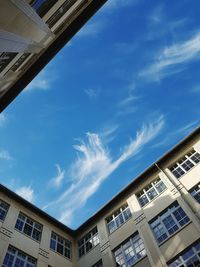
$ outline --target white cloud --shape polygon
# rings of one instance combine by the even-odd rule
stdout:
[[[50,89],[53,79],[55,79],[55,75],[52,76],[51,74],[51,70],[50,69],[46,70],[48,69],[41,71],[42,72],[38,74],[29,85],[25,88],[24,92],[28,92],[36,90],[42,90],[44,91]]]
[[[85,93],[90,99],[96,99],[99,94],[100,91],[97,89],[98,90],[91,89],[87,89],[86,88]]]
[[[0,150],[0,159],[9,161],[12,160],[13,160],[13,158],[7,150]]]
[[[195,120],[197,121],[191,122],[189,123],[180,128],[176,131],[175,130],[174,134],[178,135],[176,134],[181,135],[179,134],[183,135],[186,135],[193,131],[199,124],[199,120]]]
[[[91,133],[87,133],[87,142],[81,141],[80,145],[75,145],[74,147],[77,153],[77,158],[71,167],[70,174],[73,179],[71,186],[56,200],[43,207],[46,209],[53,207],[60,210],[60,220],[65,223],[71,222],[75,211],[83,206],[86,202],[99,188],[104,181],[124,162],[138,153],[144,146],[147,143],[157,136],[157,135],[164,126],[164,119],[162,115],[159,119],[143,126],[141,130],[137,132],[135,139],[131,140],[129,144],[124,148],[120,156],[116,159],[112,158],[108,149],[102,142],[102,141],[98,134]],[[62,206],[62,210],[58,208]]]
[[[3,126],[6,121],[6,118],[4,114],[2,112],[0,115],[0,127]]]
[[[174,44],[171,46],[165,48],[157,55],[154,63],[140,73],[140,76],[144,76],[150,79],[151,80],[159,80],[169,75],[182,71],[187,67],[182,65],[184,64],[182,63],[187,63],[193,60],[197,60],[199,58],[200,52],[200,32],[198,32],[194,37],[186,41]]]
[[[135,5],[140,2],[138,1],[140,0],[108,0],[105,4],[105,9],[121,8],[130,6]]]
[[[101,21],[94,21],[96,22],[91,21],[93,22],[88,22],[85,26],[80,29],[80,30],[76,35],[77,37],[81,37],[96,36],[96,34],[100,32],[104,27],[104,23]]]
[[[16,193],[25,199],[30,202],[33,202],[34,200],[34,190],[30,187],[32,186],[25,187],[27,186],[25,186],[18,188],[16,191]]]
[[[62,168],[58,165],[60,164],[56,164],[57,171],[57,175],[52,179],[52,184],[57,187],[59,187],[64,179],[65,177],[65,171],[61,169]]]

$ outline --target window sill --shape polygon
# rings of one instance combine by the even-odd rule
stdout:
[[[64,258],[69,261],[72,262],[72,256],[70,259],[62,254],[60,254],[60,253],[56,251],[51,248],[49,248],[49,250]]]
[[[21,234],[27,237],[35,242],[39,244],[41,243],[41,239],[40,241],[34,239],[30,236],[19,230],[15,228],[14,227],[15,231],[16,231]]]
[[[123,226],[129,221],[132,219],[132,216],[128,219],[117,228],[111,233],[109,231],[107,227],[108,235],[110,236],[118,230]]]
[[[162,242],[158,244],[159,248],[161,246],[173,237],[181,231],[190,224],[193,222],[191,221],[189,221],[189,222],[184,225],[184,226],[180,228],[166,239]]]
[[[154,199],[156,199],[162,195],[168,188],[166,187],[163,191],[149,202],[145,205],[143,206],[140,205],[142,209],[143,209],[148,206],[148,205],[154,201],[156,200]]]

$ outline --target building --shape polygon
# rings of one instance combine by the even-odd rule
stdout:
[[[9,104],[29,83],[56,54],[80,29],[95,13],[107,0],[20,0],[0,0],[0,112],[2,112]]]
[[[174,267],[191,266],[200,266],[200,127],[168,152],[135,179],[124,189],[76,230],[72,230],[3,186],[0,186],[0,267],[13,266],[66,267],[112,267],[116,266],[127,267],[148,267],[153,266],[157,267],[166,266]]]

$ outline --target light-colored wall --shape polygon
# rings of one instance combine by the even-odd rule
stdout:
[[[0,198],[10,204],[9,211],[4,222],[0,222],[0,264],[4,257],[8,246],[10,244],[38,259],[38,266],[47,267],[47,265],[63,267],[90,267],[95,263],[102,259],[104,267],[115,267],[115,265],[112,251],[124,241],[135,233],[139,233],[145,245],[147,255],[133,266],[151,266],[160,267],[167,266],[167,262],[198,239],[200,238],[199,204],[190,196],[187,190],[194,186],[196,183],[200,182],[200,164],[198,164],[179,180],[175,178],[169,170],[168,166],[159,170],[151,176],[143,180],[133,191],[110,207],[110,209],[103,214],[101,218],[94,221],[92,225],[83,229],[76,240],[63,231],[42,218],[15,201],[12,200],[7,196],[0,193]],[[178,201],[179,205],[183,208],[190,220],[191,221],[162,244],[158,245],[150,227],[149,222],[162,211],[175,201]],[[35,241],[14,229],[16,220],[20,211],[43,225],[43,230],[41,242],[39,243]],[[158,177],[164,182],[167,187],[162,193],[143,208],[139,204],[136,195],[141,189]],[[71,241],[73,246],[73,261],[68,260],[62,256],[54,252],[49,249],[51,230]],[[112,214],[115,210],[121,207],[126,201],[132,212],[132,217],[111,234],[108,233],[105,218]],[[87,233],[97,225],[100,243],[94,248],[79,259],[78,252],[77,241],[87,234]],[[200,152],[200,141],[194,142],[188,147],[184,147],[181,156],[189,150],[193,144],[196,150]],[[180,154],[175,154],[169,162],[171,164],[180,158]]]

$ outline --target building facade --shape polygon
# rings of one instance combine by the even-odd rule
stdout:
[[[0,266],[5,267],[11,266],[66,267],[132,267],[159,267],[168,266],[173,267],[200,266],[200,127],[136,178],[122,191],[77,229],[72,230],[3,186],[0,187]]]
[[[55,55],[80,29],[107,0],[19,0],[0,0],[0,112],[19,94],[38,73]]]

